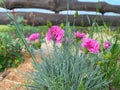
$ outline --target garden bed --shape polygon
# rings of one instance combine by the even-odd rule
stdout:
[[[23,85],[27,84],[26,85],[30,84],[26,81],[21,73],[25,74],[25,76],[28,74],[27,71],[33,72],[34,70],[33,66],[31,65],[34,65],[35,67],[35,65],[31,63],[32,59],[28,52],[27,51],[23,51],[23,53],[25,61],[18,66],[18,68],[14,68],[6,69],[0,76],[1,76],[0,79],[1,79],[4,73],[9,72],[6,76],[6,77],[1,80],[0,81],[0,90],[26,90],[25,86]],[[57,65],[56,63],[52,63],[52,62],[52,60],[58,60],[58,63],[60,63],[59,60],[61,61],[61,64],[64,64],[62,63],[63,61],[61,60],[67,61],[71,61],[75,59],[73,57],[73,59],[66,57],[67,55],[70,57],[73,56],[73,52],[72,54],[68,52],[68,54],[66,55],[65,54],[67,53],[63,52],[64,53],[59,52],[58,55],[52,51],[53,47],[51,46],[55,46],[51,43],[45,42],[48,44],[42,43],[41,48],[42,52],[43,50],[43,55],[47,56],[46,55],[48,54],[48,50],[51,54],[52,52],[53,58],[49,58],[46,57],[43,58],[42,59],[42,60],[46,60],[46,59],[47,58],[47,59],[47,61],[51,61],[51,62],[48,63],[51,63],[51,67]],[[100,39],[99,36],[100,35],[102,34],[103,37],[107,37],[107,39],[105,38],[102,39],[106,39],[103,41],[108,41],[106,40],[110,38],[112,37],[105,35],[107,34],[102,33],[98,35],[99,34],[94,33],[96,34],[92,36],[96,36],[93,38],[96,38],[98,40]],[[101,61],[105,59],[106,60],[108,61],[111,57],[111,53],[105,52],[107,54],[105,54],[103,59],[101,59],[103,58],[97,58],[100,59]],[[96,61],[94,64],[96,65],[96,62],[98,66],[102,67],[104,67],[102,66],[107,64],[105,63]],[[35,54],[39,62],[41,62],[41,59],[40,57],[37,51],[35,51]],[[81,65],[82,58],[81,57],[81,61],[78,59],[77,59],[79,64],[80,63],[78,67]],[[85,55],[89,54],[93,56],[97,54],[91,54],[87,52],[85,52]],[[65,57],[61,58],[62,57],[57,58],[56,56],[61,56],[59,55],[64,56],[65,56]],[[38,62],[38,66],[43,64],[43,66],[46,66],[45,63],[39,64]],[[39,72],[39,74],[37,72],[36,75],[39,75],[40,73],[44,74],[42,73],[44,72]],[[84,57],[85,60],[89,60],[89,59],[88,59]],[[74,51],[74,47],[73,49],[69,47],[71,49]],[[49,65],[47,65],[49,69],[50,67]],[[84,73],[87,75],[89,75],[89,72],[88,74]],[[109,88],[111,89],[109,90],[115,90],[113,89]],[[83,48],[79,49],[82,50],[83,50]],[[111,59],[109,60],[113,60],[115,59]],[[47,67],[43,67],[43,69],[45,68]],[[62,66],[60,70],[63,68]],[[58,70],[54,70],[52,71],[56,71]],[[48,76],[46,75],[48,74],[44,75],[44,76]],[[91,77],[92,79],[95,77]],[[68,42],[67,46],[69,44]],[[78,54],[77,54],[78,56],[80,55]],[[108,66],[111,67],[111,66],[112,65]],[[94,39],[89,39],[92,40]],[[89,58],[91,59],[92,57]],[[90,72],[92,71],[87,71]],[[110,88],[112,85],[111,83],[111,85]],[[42,85],[37,85],[40,86]],[[53,89],[56,90],[58,89]],[[83,89],[78,89],[81,90]],[[59,45],[58,43],[57,45]],[[97,51],[96,53],[98,53]],[[101,55],[100,53],[99,55]],[[97,60],[96,58],[95,60]],[[83,61],[85,62],[87,61],[85,61]],[[86,67],[85,65],[84,67]],[[39,71],[39,69],[37,70]],[[68,76],[67,74],[66,76]],[[37,78],[39,78],[38,76]],[[89,90],[88,88],[87,90]],[[95,43],[95,40],[94,41]],[[60,45],[61,47],[61,44]],[[76,64],[75,65],[76,67]]]
[[[16,90],[23,90],[26,88],[20,85],[25,83],[25,81],[22,75],[20,75],[22,74],[17,71],[19,71],[23,73],[25,73],[29,70],[32,71],[33,69],[32,65],[30,61],[30,56],[29,55],[25,55],[24,58],[25,58],[25,62],[21,64],[20,64],[18,68],[11,68],[6,70],[5,73],[6,71],[10,71],[10,72],[4,79],[0,81],[0,89],[3,90],[13,90],[11,89]]]
[[[16,68],[11,68],[6,70],[1,74],[0,75],[1,77],[2,75],[3,74],[7,72],[9,72],[7,76],[1,80],[0,81],[0,90],[25,90],[25,87],[21,85],[25,84],[23,85],[25,85],[26,81],[22,75],[21,73],[26,74],[27,74],[27,71],[33,71],[34,70],[31,62],[32,58],[31,57],[27,51],[23,51],[24,59],[25,61],[22,63]],[[46,49],[47,47],[45,43],[43,43],[41,47],[45,54],[46,53],[47,54],[46,50],[48,49]],[[35,51],[37,59],[40,63],[41,61],[39,54],[36,52]],[[50,50],[52,48],[51,45],[52,47],[51,43],[47,43],[49,47]]]
[[[0,80],[0,90],[24,90],[25,88],[25,87],[21,85],[24,84],[26,82],[24,78],[20,72],[25,73],[23,74],[27,74],[27,71],[33,71],[33,66],[32,68],[31,59],[32,61],[31,57],[28,52],[24,52],[24,57],[25,61],[21,64],[20,63],[19,67],[15,68],[11,68],[6,70],[0,75],[3,76],[1,75],[7,72],[9,72],[9,74],[2,80]],[[39,59],[37,60],[41,62],[41,60],[37,52],[36,55],[37,58]]]

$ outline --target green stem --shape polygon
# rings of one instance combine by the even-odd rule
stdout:
[[[28,46],[26,39],[25,41],[25,37],[17,22],[8,14],[8,16],[13,23],[15,27],[20,38],[23,42],[27,50],[30,54],[34,62],[36,62],[37,59],[36,59],[35,55],[32,50],[31,48],[30,50],[29,44]]]

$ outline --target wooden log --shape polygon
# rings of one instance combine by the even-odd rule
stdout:
[[[51,9],[51,10],[55,8],[58,3],[57,4],[56,0],[4,0],[4,6],[2,1],[0,4],[0,8],[1,7],[9,9],[20,8],[40,8],[47,9]]]
[[[55,26],[55,24],[65,23],[66,21],[66,17],[67,17],[66,15],[56,14],[48,14],[38,13],[20,12],[16,12],[14,16],[16,18],[18,18],[18,16],[23,16],[24,18],[23,22],[28,24],[31,25],[36,25],[34,26],[41,25],[46,25],[48,21],[52,22]],[[78,26],[78,25],[81,26],[79,25],[84,26],[89,26],[96,22],[99,24],[97,25],[103,25],[105,23],[108,25],[115,26],[119,26],[120,24],[120,17],[118,16],[111,16],[95,15],[80,15],[76,18],[75,25]],[[0,24],[9,24],[10,22],[9,17],[8,19],[7,13],[3,12],[1,13],[0,14]],[[74,23],[74,17],[73,15],[69,15],[68,18],[71,25]]]
[[[37,8],[48,9],[53,11],[58,12],[62,11],[67,10],[67,4],[66,0],[4,0],[5,5],[7,9],[22,8]],[[120,15],[120,5],[111,5],[105,2],[79,2],[75,0],[73,0],[70,2],[70,6],[69,10],[77,10],[92,11],[97,11],[103,14],[106,12],[110,12],[119,13]],[[0,3],[0,7],[3,7],[2,3]]]

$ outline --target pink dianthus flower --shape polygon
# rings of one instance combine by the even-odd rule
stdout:
[[[64,35],[64,30],[60,27],[56,25],[52,26],[52,27],[48,29],[48,31],[46,35],[46,39],[49,41],[53,40],[54,41],[57,43],[62,43]]]
[[[90,53],[95,53],[95,54],[99,53],[100,45],[99,44],[96,40],[89,38],[83,38],[81,46],[85,47]]]
[[[34,33],[30,35],[27,39],[27,40],[31,41],[35,41],[39,39],[40,35],[39,33]]]
[[[86,37],[86,34],[85,33],[81,33],[77,31],[77,32],[74,33],[76,37],[77,38],[82,39]]]
[[[105,41],[104,43],[104,47],[105,49],[109,49],[110,47],[110,42],[109,41]]]

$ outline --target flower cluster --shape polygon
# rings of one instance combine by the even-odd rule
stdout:
[[[41,46],[40,38],[40,34],[38,33],[34,33],[32,34],[27,38],[26,39],[28,43],[36,49],[39,49]]]
[[[86,34],[85,33],[81,33],[77,31],[77,32],[74,33],[77,39],[82,39],[86,37]]]
[[[78,32],[74,32],[74,34],[76,38],[77,41],[78,39],[82,41],[81,44],[81,46],[85,48],[86,50],[87,48],[87,51],[91,53],[98,54],[100,50],[100,46],[99,42],[96,41],[96,40],[89,38],[87,38],[85,33],[81,33],[77,31]],[[52,27],[48,29],[48,31],[46,35],[47,40],[50,41],[52,40],[56,43],[62,43],[64,36],[64,31],[65,30],[61,29],[62,28],[56,25],[52,26]],[[104,47],[105,49],[109,49],[110,47],[110,42],[106,41],[105,43],[104,41]],[[69,39],[68,38],[64,39],[67,41],[65,42],[69,42]]]
[[[100,45],[96,40],[89,38],[84,38],[82,41],[82,42],[81,46],[85,47],[89,52],[94,53],[99,53]]]
[[[46,35],[47,40],[50,41],[52,40],[56,42],[57,43],[62,43],[64,35],[64,30],[60,27],[55,25],[53,26],[52,27],[48,29],[48,31]]]

